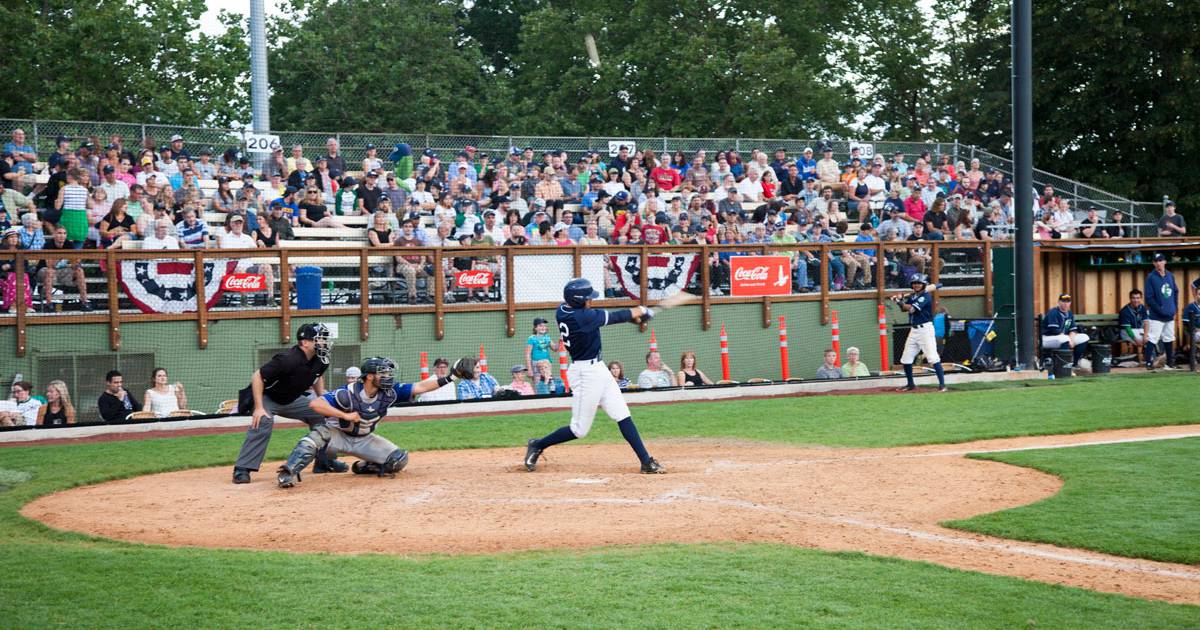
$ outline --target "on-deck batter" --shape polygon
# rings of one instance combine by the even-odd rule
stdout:
[[[652,318],[653,310],[643,306],[609,311],[589,308],[588,302],[600,296],[587,279],[577,278],[568,282],[563,289],[564,303],[557,308],[556,315],[560,336],[573,361],[568,370],[568,378],[572,391],[572,417],[569,425],[561,427],[545,437],[528,440],[524,463],[527,470],[534,471],[541,453],[551,446],[586,436],[592,425],[597,407],[601,407],[610,418],[616,420],[622,435],[633,449],[641,463],[641,472],[648,474],[665,473],[664,468],[646,450],[618,385],[601,357],[600,328],[607,325]]]

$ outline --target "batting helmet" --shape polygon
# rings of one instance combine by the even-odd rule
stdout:
[[[331,333],[327,326],[321,323],[308,323],[301,326],[297,333],[297,341],[311,340],[314,341],[317,356],[324,364],[328,364],[330,360],[330,353],[331,349],[330,338]]]
[[[580,308],[584,307],[587,301],[598,298],[599,294],[593,287],[589,280],[582,278],[574,278],[565,285],[563,292],[563,296],[564,302],[573,307]]]
[[[390,359],[385,357],[372,357],[365,360],[362,365],[361,370],[364,377],[371,374],[377,374],[379,377],[379,384],[381,387],[388,388],[394,384],[395,363]]]
[[[910,286],[914,284],[920,284],[923,286],[928,286],[928,277],[924,274],[919,273],[915,273],[910,276],[909,282]]]

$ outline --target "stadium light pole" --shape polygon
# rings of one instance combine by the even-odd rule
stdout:
[[[1017,345],[1017,369],[1025,369],[1034,365],[1034,296],[1032,218],[1033,195],[1032,112],[1032,65],[1031,0],[1012,0],[1012,99],[1014,194],[1015,204],[1015,309]]]
[[[252,128],[255,133],[265,134],[270,132],[269,105],[268,67],[265,40],[265,11],[264,0],[250,0],[250,13],[249,22],[250,38]],[[261,169],[266,160],[265,154],[259,153],[253,158],[256,168]]]

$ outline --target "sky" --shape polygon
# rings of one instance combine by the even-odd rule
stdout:
[[[248,15],[250,0],[208,0],[208,9],[201,19],[200,28],[205,34],[215,35],[220,33],[223,29],[218,21],[217,16],[221,10]],[[282,5],[282,0],[265,0],[266,13],[268,17],[279,14],[279,6]]]

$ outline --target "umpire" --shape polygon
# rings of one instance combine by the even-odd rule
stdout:
[[[250,483],[250,472],[259,470],[267,449],[273,426],[273,417],[277,414],[303,421],[312,428],[325,423],[325,417],[311,409],[309,405],[313,398],[325,394],[323,375],[328,367],[330,359],[330,331],[324,324],[309,323],[302,326],[297,333],[297,345],[286,351],[278,354],[253,374],[249,388],[253,401],[252,421],[234,468],[233,484]],[[346,472],[348,465],[329,458],[323,451],[318,454],[314,472]]]

